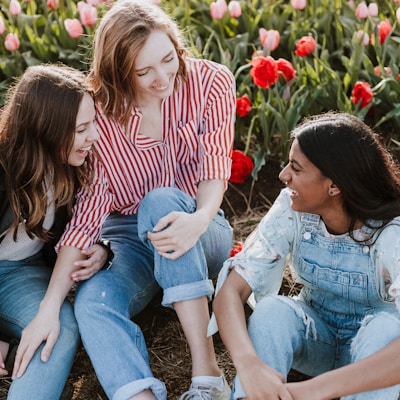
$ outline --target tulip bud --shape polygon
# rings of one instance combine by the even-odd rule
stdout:
[[[2,17],[0,15],[0,34],[3,34],[6,30],[5,22],[4,21]]]
[[[299,10],[303,10],[306,6],[306,0],[291,0],[291,4],[294,9]]]
[[[370,3],[368,6],[368,13],[370,17],[374,17],[378,16],[378,7],[377,3]]]
[[[271,51],[272,51],[276,49],[279,45],[280,41],[280,35],[278,31],[276,30],[267,30],[263,28],[259,28],[259,35],[261,44],[266,52]]]
[[[228,7],[225,0],[215,0],[217,1],[211,3],[210,6],[210,14],[213,19],[222,19],[225,14],[228,10]]]
[[[362,3],[359,3],[356,9],[355,15],[359,18],[362,19],[364,19],[368,17],[368,7],[365,2],[360,2]]]
[[[13,51],[17,50],[20,46],[20,44],[18,36],[16,33],[10,33],[6,35],[4,44],[6,49],[9,51]]]
[[[237,1],[234,0],[229,3],[228,8],[229,13],[232,18],[237,18],[241,16],[242,15],[242,11],[240,3]]]
[[[83,33],[83,28],[79,20],[75,19],[65,19],[64,24],[65,28],[68,33],[72,38],[76,38],[80,37]]]
[[[85,26],[92,26],[96,24],[97,18],[97,11],[95,7],[82,1],[78,1],[77,6],[79,11],[81,23]]]
[[[59,8],[59,0],[47,0],[47,7],[51,9],[56,10]]]
[[[21,6],[18,0],[11,0],[10,2],[9,9],[10,15],[15,16],[20,14],[21,12]]]
[[[366,46],[369,44],[369,37],[368,33],[367,33],[362,30],[358,30],[356,34],[357,40],[358,42],[362,42],[363,45]]]

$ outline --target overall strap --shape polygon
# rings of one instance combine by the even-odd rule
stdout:
[[[320,220],[320,216],[315,214],[307,213],[302,213],[300,217],[301,222],[302,226],[302,237],[307,240],[311,239],[312,233],[318,225]]]

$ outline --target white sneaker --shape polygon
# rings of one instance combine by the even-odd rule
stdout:
[[[201,384],[194,384],[192,383],[188,391],[182,394],[179,400],[229,400],[231,396],[231,390],[224,376],[223,377],[224,385],[222,390],[218,390],[215,386],[205,386]]]

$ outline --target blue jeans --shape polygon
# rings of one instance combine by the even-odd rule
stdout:
[[[40,255],[36,255],[21,261],[0,261],[0,331],[3,335],[20,339],[22,330],[28,325],[38,312],[39,306],[47,289],[52,270],[46,266]],[[61,327],[60,334],[47,363],[40,361],[40,355],[43,345],[36,351],[24,375],[20,378],[16,378],[11,384],[7,398],[11,400],[19,400],[23,399],[40,400],[59,399],[71,368],[80,340],[77,325],[71,304],[65,300],[60,312],[60,319]]]
[[[91,360],[99,380],[109,398],[116,400],[125,400],[146,389],[151,389],[157,399],[166,399],[166,389],[164,384],[154,377],[150,368],[146,344],[140,327],[130,319],[143,310],[161,288],[163,292],[162,304],[171,308],[173,303],[212,295],[214,290],[211,278],[216,277],[232,246],[232,229],[220,211],[195,246],[177,260],[168,260],[159,256],[146,239],[146,234],[160,218],[173,211],[194,212],[197,205],[193,199],[179,190],[171,188],[161,188],[150,192],[143,200],[138,215],[122,215],[114,212],[107,218],[101,236],[108,239],[115,254],[112,266],[109,270],[99,272],[89,280],[80,284],[75,297],[75,312],[84,346]]]
[[[301,301],[277,295],[272,295],[264,298],[259,302],[249,320],[248,330],[253,344],[259,356],[263,361],[286,377],[291,368],[310,376],[315,376],[350,363],[363,359],[381,349],[400,336],[400,320],[396,315],[384,312],[365,317],[358,332],[354,335],[353,329],[335,329],[327,324],[315,310]],[[398,400],[400,385],[391,387],[349,396],[341,398],[348,400]],[[233,398],[237,399],[246,397],[240,383],[239,377],[235,376]]]

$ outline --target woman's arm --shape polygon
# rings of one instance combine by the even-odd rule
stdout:
[[[395,385],[400,384],[400,339],[397,339],[379,351],[364,359],[348,365],[328,372],[306,381],[302,382],[288,383],[287,386],[294,400],[327,400],[366,391],[370,391]]]
[[[244,309],[243,305],[251,293],[251,289],[245,280],[234,270],[232,270],[216,296],[213,303],[213,308],[217,321],[221,337],[229,352],[239,376],[241,384],[249,400],[291,400],[292,398],[284,385],[285,378],[282,375],[265,364],[258,356],[255,350],[248,334]]]
[[[79,267],[74,264],[76,260],[81,260],[85,257],[78,248],[70,247],[61,247],[46,293],[40,305],[38,313],[28,326],[23,330],[21,340],[17,351],[12,378],[18,377],[22,376],[35,352],[42,342],[46,342],[41,353],[41,361],[46,362],[49,358],[52,350],[57,340],[60,330],[59,313],[62,305],[73,283],[71,276]]]
[[[172,260],[176,259],[185,253],[194,246],[201,236],[207,229],[210,223],[215,216],[222,202],[225,185],[225,181],[221,180],[210,180],[199,183],[196,199],[197,207],[195,213],[172,212],[160,219],[158,223],[154,226],[154,232],[149,232],[148,237],[157,251],[164,257]]]

